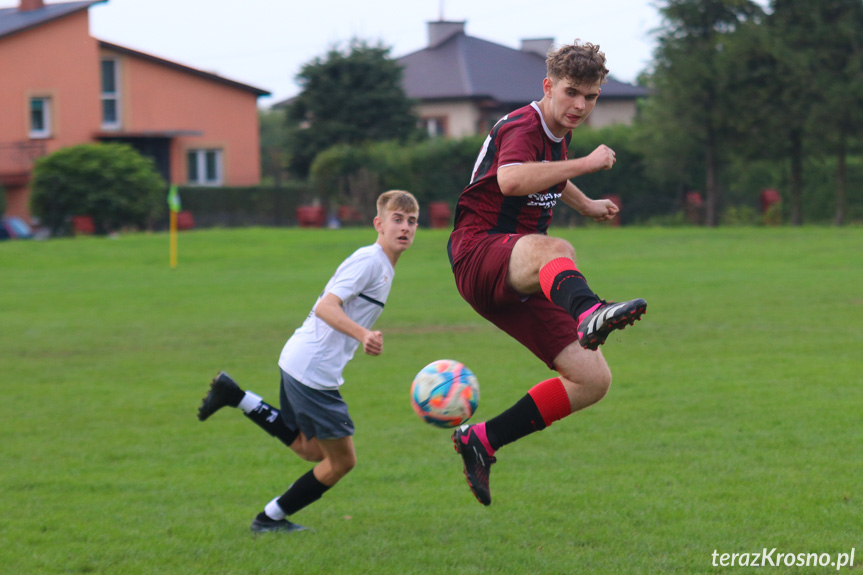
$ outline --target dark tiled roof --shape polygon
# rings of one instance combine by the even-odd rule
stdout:
[[[17,7],[0,9],[0,38],[34,27],[88,8],[93,5],[108,0],[84,0],[82,1],[50,4],[46,4],[43,8],[25,12],[21,12]]]
[[[434,47],[423,49],[400,58],[399,62],[404,68],[403,83],[408,97],[420,99],[481,98],[493,98],[501,102],[528,102],[542,98],[541,82],[545,75],[545,60],[540,54],[524,52],[458,33]]]
[[[271,94],[268,91],[228,79],[224,77],[157,57],[149,54],[114,44],[105,41],[99,40],[99,47],[141,59],[177,70],[187,74],[193,75],[239,89],[251,92],[259,96],[267,96]]]
[[[602,93],[601,97],[604,99],[611,99],[615,98],[626,99],[645,97],[649,95],[649,90],[643,87],[616,80],[613,76],[608,76],[608,82],[602,86]]]
[[[518,50],[469,36],[463,33],[458,33],[437,45],[414,52],[398,59],[404,69],[403,84],[408,97],[422,100],[473,99],[491,98],[501,103],[523,104],[542,98],[542,81],[546,75],[545,58],[537,53]],[[608,82],[602,86],[602,99],[619,98],[631,99],[646,96],[648,91],[641,87],[621,82],[609,77]]]

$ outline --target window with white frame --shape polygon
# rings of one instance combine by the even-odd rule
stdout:
[[[431,138],[447,136],[447,118],[444,116],[438,116],[436,117],[423,117],[420,121],[421,126],[423,127]]]
[[[222,184],[223,176],[223,163],[222,150],[218,149],[191,149],[187,151],[187,180],[189,184],[198,185],[210,185],[214,186]]]
[[[30,125],[29,134],[30,138],[48,138],[52,136],[51,112],[51,99],[48,97],[32,97],[30,100],[29,119]]]
[[[101,80],[102,128],[106,130],[118,130],[121,126],[119,83],[119,64],[117,59],[113,58],[103,58],[101,61]]]

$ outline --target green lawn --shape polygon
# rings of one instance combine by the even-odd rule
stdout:
[[[398,266],[394,288],[379,324],[386,343],[382,357],[358,356],[348,367],[343,390],[357,425],[358,466],[343,482],[294,518],[315,532],[253,536],[248,527],[258,510],[310,467],[233,410],[224,410],[201,424],[194,415],[211,378],[223,368],[245,386],[277,404],[277,354],[342,258],[375,239],[371,228],[332,230],[262,229],[197,231],[180,234],[178,268],[170,270],[167,234],[0,243],[0,573],[5,575],[96,574],[574,574],[828,573],[836,566],[720,567],[712,553],[791,553],[830,554],[831,561],[855,548],[855,568],[863,567],[863,425],[863,228],[590,229],[555,231],[575,244],[581,268],[596,291],[606,299],[646,298],[650,308],[642,323],[612,336],[603,349],[615,375],[610,394],[599,404],[501,450],[491,480],[494,503],[485,509],[470,494],[447,432],[422,423],[410,409],[408,393],[413,374],[433,359],[457,358],[478,374],[482,394],[476,421],[494,416],[551,373],[537,359],[476,315],[457,295],[445,256],[446,231],[423,229]]]

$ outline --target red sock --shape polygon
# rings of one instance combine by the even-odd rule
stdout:
[[[568,311],[573,318],[578,318],[588,309],[601,301],[589,287],[584,276],[577,268],[573,260],[562,257],[550,261],[540,269],[539,274],[540,287],[548,300]]]
[[[542,290],[548,300],[553,302],[551,294],[556,276],[562,272],[572,270],[578,271],[574,261],[568,258],[561,257],[550,261],[539,270],[539,279]]]
[[[560,378],[556,377],[539,383],[530,389],[528,393],[534,401],[539,411],[542,416],[546,426],[550,425],[555,421],[562,419],[572,413],[570,401],[565,388]]]

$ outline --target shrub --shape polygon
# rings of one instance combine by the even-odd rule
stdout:
[[[127,227],[144,228],[166,209],[166,185],[151,159],[143,157],[129,145],[116,143],[97,143],[64,148],[38,160],[34,167],[31,202],[33,211],[54,234],[67,232],[70,218],[76,215],[87,215],[92,218],[97,235]]]
[[[459,139],[434,139],[412,146],[410,159],[412,191],[422,203],[445,202],[454,207],[462,191],[469,183],[476,160],[486,135],[482,134]]]
[[[740,205],[738,206],[731,206],[726,209],[721,216],[720,220],[722,225],[731,227],[750,226],[754,226],[764,222],[766,220],[753,207],[746,205]],[[781,205],[778,204],[773,207],[779,209]]]
[[[343,144],[335,146],[317,155],[310,170],[310,177],[313,187],[319,198],[330,205],[351,205],[368,217],[374,216],[376,196],[389,189],[406,189],[415,195],[421,206],[426,207],[432,202],[443,201],[454,207],[459,195],[470,179],[471,172],[485,135],[456,140],[442,139],[431,139],[408,145],[393,141],[371,143],[353,146]],[[421,209],[421,222],[427,222],[428,210]]]
[[[376,165],[380,162],[374,162],[370,144],[360,145],[338,144],[316,155],[310,169],[310,180],[316,193],[331,209],[339,205],[347,205],[355,207],[367,217],[374,212],[375,200],[382,190],[380,174],[387,171],[387,167]]]
[[[254,186],[234,187],[186,186],[179,189],[183,210],[192,212],[196,227],[286,226],[296,224],[296,209],[299,205],[313,201],[314,197],[306,182],[288,181],[281,186]]]

